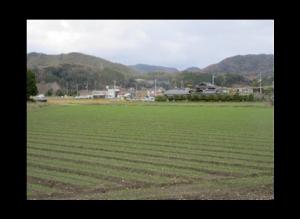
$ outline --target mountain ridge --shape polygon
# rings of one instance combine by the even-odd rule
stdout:
[[[141,64],[138,64],[134,65],[129,65],[127,66],[141,73],[160,72],[173,73],[180,71],[177,68],[161,66],[155,65]]]
[[[201,70],[204,73],[213,73],[217,74],[228,73],[247,74],[245,75],[261,73],[266,74],[274,73],[274,55],[272,54],[249,54],[245,55],[239,55],[228,57],[224,59],[217,63],[209,65]]]
[[[68,53],[63,53],[55,55],[50,55],[43,53],[32,52],[27,54],[27,68],[32,70],[36,75],[38,83],[52,83],[56,82],[62,89],[73,89],[73,91],[77,89],[86,89],[87,85],[91,89],[104,89],[108,85],[116,84],[123,87],[152,86],[152,82],[157,78],[157,83],[169,88],[180,81],[189,81],[195,84],[205,81],[210,81],[213,74],[220,76],[228,74],[236,74],[245,77],[245,81],[254,80],[261,71],[263,77],[268,77],[270,81],[274,75],[274,54],[259,54],[239,55],[226,58],[217,63],[208,66],[202,69],[195,67],[190,67],[180,72],[175,68],[160,66],[138,64],[133,66],[148,67],[152,70],[146,74],[125,64],[116,63],[94,56],[76,52]],[[236,77],[238,80],[243,79]]]

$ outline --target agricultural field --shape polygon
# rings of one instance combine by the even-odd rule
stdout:
[[[27,109],[27,198],[31,200],[36,199],[105,199],[113,200],[120,199],[273,199],[274,159],[274,108],[263,104],[249,103],[200,104],[194,103],[132,103],[78,104],[71,102],[62,105],[56,102],[52,104],[28,104]]]

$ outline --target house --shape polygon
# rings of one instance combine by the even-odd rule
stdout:
[[[196,86],[196,92],[198,93],[211,94],[215,94],[217,91],[217,87],[214,85],[210,83],[203,82],[201,83],[200,84]]]
[[[142,100],[147,101],[152,101],[150,102],[155,101],[155,97],[151,96],[147,96]]]
[[[236,92],[240,94],[241,95],[246,95],[253,94],[253,88],[247,87],[243,87],[241,88],[236,88]]]
[[[91,92],[85,89],[81,90],[78,91],[80,97],[81,96],[86,96],[91,95]]]
[[[132,99],[132,94],[131,93],[121,92],[117,95],[117,98],[125,100],[124,99],[126,100],[129,99]]]
[[[229,89],[224,87],[220,87],[216,89],[216,93],[224,94],[228,94],[229,93]]]
[[[82,95],[78,96],[75,96],[75,99],[91,99],[94,97],[91,95]]]
[[[189,95],[191,92],[192,91],[188,88],[184,88],[186,89],[174,89],[168,90],[163,94],[169,97],[177,95]]]
[[[92,97],[96,99],[101,98],[105,98],[107,94],[107,91],[96,91],[96,90],[92,92]]]

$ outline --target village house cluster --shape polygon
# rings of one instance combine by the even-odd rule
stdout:
[[[80,95],[75,97],[75,99],[94,99],[98,98],[115,99],[138,100],[150,101],[154,101],[156,96],[162,96],[164,95],[168,97],[178,95],[189,95],[193,93],[210,94],[233,94],[238,93],[241,95],[248,95],[253,93],[253,88],[250,87],[234,88],[219,87],[211,83],[202,82],[193,88],[178,88],[167,90],[161,87],[150,89],[143,89],[137,90],[134,88],[130,88],[128,89],[120,87],[115,86],[112,88],[106,87],[106,90],[96,90],[92,91],[82,90],[80,91]]]
[[[254,93],[253,88],[249,87],[234,88],[220,87],[211,83],[203,82],[191,88],[184,87],[180,88],[176,88],[167,90],[162,87],[156,87],[148,89],[144,88],[139,89],[133,88],[124,88],[115,85],[111,87],[107,86],[105,90],[91,90],[93,91],[85,90],[79,90],[79,95],[74,97],[76,99],[103,99],[126,100],[132,100],[155,101],[155,96],[165,96],[170,97],[180,95],[186,96],[194,93],[199,94],[203,94],[207,95],[212,94],[234,94],[238,93],[240,95],[248,95]],[[45,102],[46,100],[45,96],[42,93],[34,98],[36,100]]]
[[[189,95],[193,93],[204,94],[208,94],[206,95],[213,94],[235,94],[237,93],[241,95],[248,95],[253,93],[253,88],[249,87],[235,88],[219,87],[215,85],[210,83],[203,82],[197,85],[196,85],[194,89],[188,88],[184,88],[167,90],[164,94],[165,95],[169,97],[171,96],[180,95]]]

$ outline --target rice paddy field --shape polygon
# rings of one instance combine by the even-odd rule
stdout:
[[[274,111],[273,107],[261,104],[239,103],[210,104],[186,103],[125,103],[89,104],[30,104],[27,108],[27,199],[107,199],[111,200],[130,199],[273,199],[274,153]]]

